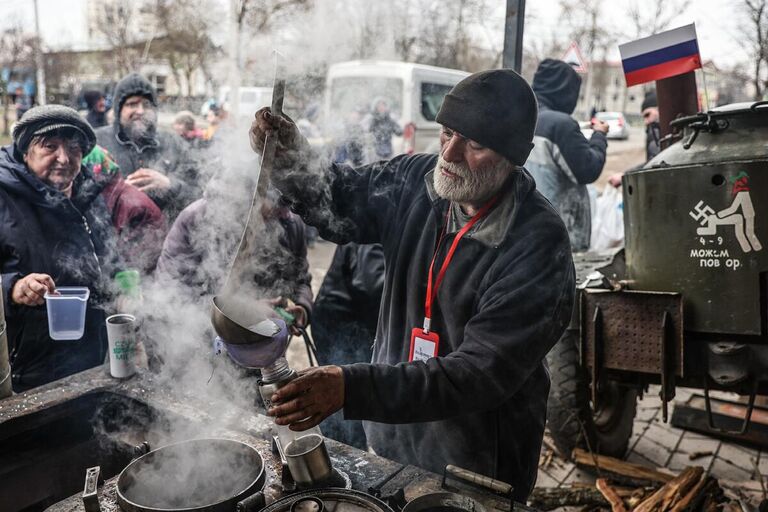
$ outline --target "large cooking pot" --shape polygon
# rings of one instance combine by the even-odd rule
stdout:
[[[131,462],[119,475],[117,483],[117,497],[120,507],[126,512],[234,512],[237,503],[263,488],[265,479],[264,462],[259,453],[252,447],[241,442],[225,439],[196,439],[168,445],[148,453]]]

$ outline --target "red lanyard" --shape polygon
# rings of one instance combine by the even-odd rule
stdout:
[[[457,234],[453,241],[441,267],[433,288],[433,269],[438,250],[443,237],[441,236],[431,262],[429,269],[426,298],[425,303],[425,317],[423,330],[428,333],[430,329],[432,309],[432,305],[436,298],[438,290],[443,280],[449,264],[453,257],[459,242],[462,238],[480,219],[484,217],[497,201],[498,196],[494,196],[473,216]]]

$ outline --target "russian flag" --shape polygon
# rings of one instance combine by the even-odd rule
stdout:
[[[694,23],[685,26],[626,43],[619,46],[627,86],[631,86],[682,74],[702,67]]]

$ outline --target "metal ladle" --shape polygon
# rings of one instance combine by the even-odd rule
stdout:
[[[258,204],[265,198],[274,164],[277,136],[267,134],[264,147],[257,186],[253,196],[247,222],[234,259],[230,267],[222,292],[213,298],[212,305],[211,321],[215,331],[222,339],[231,344],[247,344],[270,341],[273,335],[280,331],[280,327],[267,318],[268,312],[265,308],[260,308],[242,289],[243,283],[250,281],[243,280],[253,253],[252,248],[256,242],[257,227],[264,221]],[[285,82],[276,71],[272,94],[271,114],[281,117],[285,90]]]

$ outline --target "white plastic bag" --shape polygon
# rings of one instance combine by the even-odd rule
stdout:
[[[616,188],[607,183],[602,194],[597,197],[596,202],[596,213],[592,220],[592,226],[590,246],[590,250],[603,250],[623,246],[624,240],[623,205],[623,200],[621,188]]]

